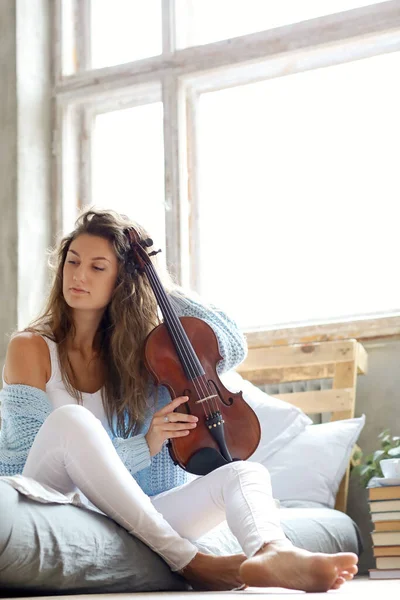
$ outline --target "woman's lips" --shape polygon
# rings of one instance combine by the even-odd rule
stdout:
[[[75,288],[71,288],[70,291],[75,294],[79,295],[83,294],[87,294],[88,292],[84,290]]]

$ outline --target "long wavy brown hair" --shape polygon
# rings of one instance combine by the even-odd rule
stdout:
[[[82,234],[88,234],[104,238],[111,242],[118,261],[118,271],[116,283],[111,299],[105,310],[95,336],[95,347],[99,354],[105,369],[102,393],[103,404],[111,429],[121,437],[130,436],[145,420],[152,383],[143,365],[144,340],[151,330],[160,323],[156,300],[146,276],[132,275],[127,269],[130,245],[126,230],[133,227],[142,239],[150,237],[144,228],[127,217],[112,210],[100,210],[91,208],[79,214],[73,231],[62,239],[58,246],[50,251],[49,264],[54,274],[48,298],[43,311],[24,331],[31,332],[46,336],[57,343],[62,378],[67,390],[82,405],[82,393],[74,388],[68,374],[68,369],[74,374],[67,350],[67,340],[76,333],[72,312],[63,295],[63,270],[68,250],[73,240]],[[170,292],[175,289],[179,292],[179,287],[175,285],[168,271],[161,268],[155,257],[151,257],[166,290]]]

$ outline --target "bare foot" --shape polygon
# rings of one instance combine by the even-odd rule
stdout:
[[[242,585],[243,582],[239,575],[239,569],[241,565],[247,558],[244,554],[239,555],[221,556],[208,555],[198,552],[192,560],[180,573],[196,590],[231,590]]]
[[[248,586],[269,587],[280,587],[311,592],[324,592],[330,589],[337,589],[346,581],[352,579],[357,572],[358,555],[351,553],[328,554],[318,553],[313,553],[300,549],[285,541],[280,541],[267,544],[253,557],[244,561],[239,570],[239,575]]]

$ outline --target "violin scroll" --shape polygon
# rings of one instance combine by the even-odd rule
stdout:
[[[130,228],[125,230],[125,231],[130,243],[130,250],[127,256],[127,270],[131,273],[137,273],[143,274],[147,265],[151,264],[150,257],[155,255],[161,251],[161,249],[149,253],[145,250],[153,245],[153,240],[150,238],[140,238],[138,233],[134,228]]]

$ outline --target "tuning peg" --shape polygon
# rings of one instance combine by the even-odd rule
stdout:
[[[148,253],[148,256],[153,256],[157,254],[162,251],[160,248],[159,250],[151,252],[152,253]]]
[[[140,245],[143,247],[149,247],[153,245],[153,240],[150,238],[145,238],[147,239],[143,239],[140,241]]]

